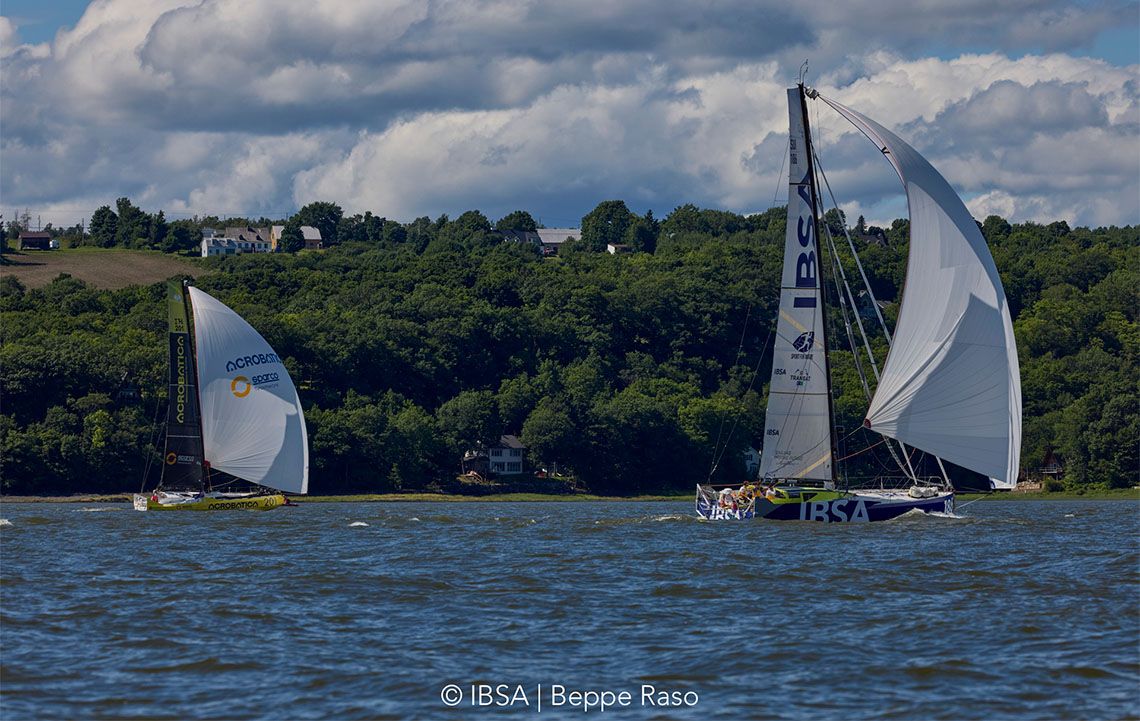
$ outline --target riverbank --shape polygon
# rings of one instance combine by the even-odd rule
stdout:
[[[645,502],[685,501],[693,499],[691,491],[669,494],[654,494],[625,497],[603,496],[588,494],[559,495],[532,493],[512,493],[481,495],[464,495],[433,493],[406,493],[297,496],[297,501],[305,503],[357,502],[527,502],[612,501]],[[973,494],[957,494],[958,502],[1002,500],[1125,500],[1140,501],[1140,487],[1125,489],[1094,489],[1084,492],[1049,492]],[[131,503],[131,493],[117,494],[80,494],[68,496],[0,496],[0,503]]]

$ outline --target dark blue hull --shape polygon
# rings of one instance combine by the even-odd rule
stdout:
[[[903,493],[852,492],[839,499],[829,500],[774,503],[762,497],[745,507],[725,507],[697,494],[696,510],[699,516],[711,520],[744,520],[752,518],[761,518],[769,520],[811,521],[828,523],[841,522],[873,522],[889,520],[915,510],[925,513],[939,513],[952,514],[954,509],[954,494],[950,492],[927,498],[913,498]]]

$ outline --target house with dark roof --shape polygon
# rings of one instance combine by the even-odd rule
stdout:
[[[503,237],[504,241],[509,241],[532,245],[538,247],[542,246],[541,238],[537,232],[531,231],[505,230],[500,232]]]
[[[42,231],[21,231],[19,235],[19,250],[48,250],[55,249],[59,247],[58,241],[52,239],[50,233]]]
[[[463,457],[461,466],[464,473],[477,473],[484,476],[493,475],[514,475],[528,472],[526,457],[527,448],[516,435],[502,435],[497,443],[484,449],[469,451]]]
[[[581,230],[577,228],[541,228],[536,231],[540,239],[544,256],[557,254],[558,250],[564,243],[573,240],[581,239]]]

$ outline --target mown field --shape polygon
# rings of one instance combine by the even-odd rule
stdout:
[[[147,285],[165,280],[179,274],[199,275],[202,271],[191,259],[156,251],[90,248],[77,248],[46,251],[10,251],[4,255],[5,263],[0,266],[0,275],[12,275],[28,288],[42,288],[64,272],[98,289],[114,290],[133,285]]]

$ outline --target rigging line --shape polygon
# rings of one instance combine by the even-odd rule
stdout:
[[[746,396],[752,389],[765,355],[766,350],[774,332],[774,326],[770,330],[758,356],[750,381],[743,394]],[[727,440],[716,459],[711,471],[710,469],[709,480],[711,480],[712,474],[717,468],[724,455],[727,451],[728,442]],[[740,417],[738,414],[729,433],[728,439],[731,440],[740,421]]]
[[[880,379],[880,373],[870,345],[869,338],[857,312],[855,312],[855,320],[864,342],[864,346],[868,355],[877,383]],[[857,306],[845,273],[840,263],[836,260],[842,280],[853,309],[857,311]],[[832,234],[829,227],[825,222],[824,226],[828,237],[829,246],[833,254],[837,256]],[[816,166],[826,185],[827,183],[826,177],[819,161],[818,156],[815,156]],[[833,194],[832,201],[835,208],[839,209]],[[847,232],[845,219],[842,224],[845,235]],[[879,310],[875,305],[876,312]],[[853,353],[856,351],[853,346]],[[873,305],[874,300],[871,295]],[[838,291],[838,282],[836,285]],[[852,253],[854,249],[852,245]]]
[[[867,352],[877,383],[880,379],[880,373],[870,345],[869,338],[856,311],[855,316],[856,323],[863,338],[865,348]],[[906,464],[906,469],[895,453],[892,445],[888,442],[887,447],[900,469],[905,474],[909,470],[911,478],[917,478],[910,459],[907,455],[905,445],[899,440],[900,447]],[[824,184],[828,189],[834,206],[839,212],[841,220],[843,215],[831,190],[813,145],[812,153],[816,169],[824,180]],[[841,264],[837,264],[852,305],[855,306],[855,301]],[[835,253],[833,238],[829,226],[823,223],[829,242],[833,256]],[[847,232],[845,220],[841,224],[858,264],[858,256]],[[883,320],[873,296],[868,285],[868,293],[872,299],[872,304],[882,324]],[[887,334],[888,348],[891,341],[889,333],[883,323],[884,332]],[[822,206],[822,196],[820,200]],[[864,274],[864,282],[866,278]],[[838,283],[836,285],[838,291]]]
[[[989,491],[980,497],[967,502],[959,506],[956,506],[954,510],[956,512],[972,504],[982,500],[995,493],[995,491]]]
[[[777,175],[777,185],[770,207],[775,207],[777,202],[780,190],[783,186],[783,175],[785,164],[789,156],[790,134],[789,134],[786,140],[783,152],[781,158],[781,164],[780,169]]]
[[[882,315],[866,274],[845,223],[843,223],[843,232],[851,251],[878,320],[885,334],[889,347],[892,342],[891,334]],[[838,204],[817,156],[815,157],[816,165],[832,200],[833,205],[838,209]]]
[[[716,469],[719,464],[719,459],[717,455],[717,450],[720,446],[726,417],[722,415],[720,425],[713,449],[713,457],[711,463],[708,477],[711,478]],[[736,355],[733,362],[733,368],[738,364],[743,351],[743,347],[747,332],[752,306],[750,301],[746,314]]]
[[[724,453],[716,454],[722,439],[726,416],[722,415],[717,437],[714,443],[712,457],[708,474],[708,479],[711,480],[713,474],[719,465],[720,460]],[[750,302],[748,306],[736,355],[733,362],[733,367],[737,366],[743,353],[743,347],[745,342],[753,304]]]
[[[837,430],[834,403],[834,370],[830,358],[831,349],[826,340],[827,326],[824,275],[822,266],[820,268],[817,289],[820,305],[818,316],[822,327],[820,331],[824,339],[823,357],[827,383],[828,418],[829,441],[834,442]],[[817,254],[822,256],[822,249],[819,244],[818,227],[823,220],[821,213],[823,206],[817,175],[819,167],[813,162],[816,158],[814,137],[805,126],[805,138],[809,172],[812,176],[810,188],[812,195],[812,221],[815,231],[815,246]],[[837,446],[829,445],[828,453],[833,457],[837,454]],[[832,481],[836,480],[835,465],[830,466]],[[806,126],[808,111],[805,105],[804,112]]]
[[[152,419],[151,434],[149,442],[145,451],[146,461],[140,489],[140,493],[144,494],[149,473],[153,464],[154,451],[159,429],[157,418],[161,404],[157,396],[155,399],[155,411]]]
[[[833,270],[833,282],[840,302],[839,304],[844,325],[855,366],[861,382],[867,401],[870,402],[872,396],[854,336],[848,313],[848,301],[839,288],[835,279],[839,277],[838,271]],[[830,255],[833,267],[838,265],[837,254],[829,230],[828,235]]]
[[[866,452],[882,444],[886,441],[886,437],[881,437],[879,441],[861,450],[843,457],[837,460],[837,462],[840,462],[856,456]]]

